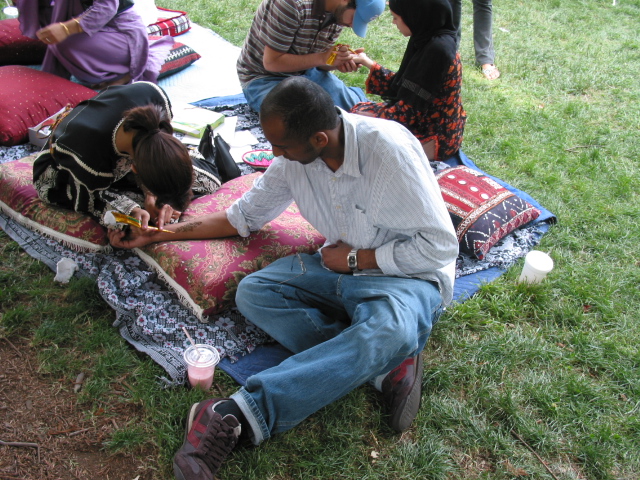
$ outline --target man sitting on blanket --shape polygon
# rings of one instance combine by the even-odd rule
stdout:
[[[451,221],[429,163],[419,142],[406,128],[395,122],[351,114],[335,107],[330,96],[319,86],[304,77],[291,77],[279,83],[265,98],[260,113],[261,126],[277,157],[250,190],[229,209],[165,227],[176,234],[140,232],[109,231],[112,245],[131,249],[157,241],[248,235],[279,215],[295,200],[303,216],[328,240],[319,252],[285,257],[242,279],[235,299],[240,312],[295,354],[278,365],[248,378],[245,386],[228,398],[214,398],[193,405],[188,418],[186,441],[174,458],[174,470],[178,479],[211,479],[236,444],[242,430],[256,444],[293,427],[323,407],[368,382],[380,389],[390,408],[390,426],[399,433],[410,426],[417,413],[421,397],[422,358],[420,354],[444,305],[451,301],[458,244]]]
[[[353,72],[359,68],[352,59],[356,56],[345,46],[341,46],[331,66],[326,63],[332,54],[334,45],[344,26],[350,26],[359,37],[366,36],[367,23],[381,14],[385,7],[385,0],[263,0],[257,10],[237,63],[238,75],[248,104],[256,111],[260,112],[260,105],[268,92],[283,79],[295,75],[303,75],[325,88],[336,104],[347,111],[356,104],[367,100],[362,90],[356,87],[348,87],[329,71]]]

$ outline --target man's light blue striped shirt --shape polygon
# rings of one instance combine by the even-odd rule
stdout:
[[[429,163],[420,144],[408,130],[396,122],[356,115],[340,111],[343,122],[345,144],[344,163],[335,173],[319,158],[307,165],[277,157],[263,175],[257,179],[252,189],[228,209],[227,218],[242,236],[247,236],[278,216],[295,200],[303,217],[325,237],[328,245],[340,240],[356,248],[375,249],[379,270],[365,270],[360,274],[414,277],[437,282],[445,304],[451,302],[458,245],[454,229]]]

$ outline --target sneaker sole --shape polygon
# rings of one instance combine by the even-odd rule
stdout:
[[[422,354],[419,355],[416,376],[416,380],[412,388],[403,405],[396,410],[395,414],[390,419],[389,423],[391,428],[397,432],[401,433],[408,429],[411,425],[419,410],[421,402],[421,391],[423,371],[424,367],[422,359]]]

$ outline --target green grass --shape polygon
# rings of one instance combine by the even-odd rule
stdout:
[[[463,100],[468,116],[463,149],[481,168],[526,191],[557,215],[559,223],[545,236],[539,248],[552,254],[556,267],[543,284],[529,287],[516,284],[521,262],[464,304],[450,307],[436,327],[427,346],[422,408],[413,428],[403,436],[394,435],[386,425],[380,397],[365,386],[317,413],[298,427],[255,448],[247,446],[236,450],[219,474],[224,479],[472,479],[553,478],[530,449],[543,459],[558,479],[635,479],[640,471],[640,250],[637,245],[640,232],[640,170],[638,163],[640,120],[640,0],[602,1],[506,0],[495,4],[494,37],[502,79],[491,83],[483,79],[473,60],[470,0],[464,1],[462,55],[464,67]],[[204,395],[184,389],[160,390],[156,377],[164,373],[149,359],[134,352],[111,326],[115,315],[104,306],[91,282],[73,280],[68,286],[54,285],[52,273],[0,233],[0,301],[2,312],[0,335],[25,337],[41,349],[41,374],[73,379],[79,368],[91,373],[82,397],[88,412],[123,402],[139,406],[139,423],[123,426],[104,446],[111,450],[153,449],[157,454],[157,479],[171,478],[171,457],[182,441],[183,419],[189,405]],[[211,28],[236,45],[242,44],[258,0],[160,0],[162,6],[188,11],[193,21]],[[385,14],[370,26],[368,38],[362,41],[348,31],[340,41],[365,50],[384,66],[397,69],[406,43]],[[125,376],[130,389],[115,398],[113,384]],[[365,74],[340,75],[350,85],[364,85]],[[227,394],[237,388],[221,371],[217,377]]]

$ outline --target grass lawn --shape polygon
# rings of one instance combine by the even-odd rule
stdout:
[[[480,168],[524,190],[557,215],[558,221],[538,247],[553,256],[556,267],[543,284],[527,287],[516,283],[522,262],[465,303],[448,308],[427,345],[422,407],[412,430],[396,436],[387,426],[378,394],[364,386],[294,428],[258,447],[238,448],[222,468],[220,479],[516,479],[637,479],[640,468],[640,258],[640,168],[638,164],[640,121],[640,0],[575,0],[499,1],[494,7],[494,38],[501,79],[487,82],[474,65],[470,0],[464,0],[462,54],[464,68],[463,101],[468,114],[463,150]],[[105,308],[92,282],[74,280],[67,286],[53,285],[51,271],[25,254],[0,231],[0,338],[27,338],[40,349],[39,368],[42,375],[72,380],[80,369],[91,374],[80,400],[88,416],[123,401],[141,405],[139,422],[121,426],[104,446],[107,451],[153,451],[157,457],[142,459],[158,479],[172,479],[171,458],[182,441],[184,417],[190,405],[205,395],[184,389],[161,390],[155,378],[164,372],[150,360],[137,354],[112,328],[113,312]],[[188,11],[192,20],[216,31],[236,45],[241,45],[259,0],[158,0],[158,5]],[[340,41],[365,48],[371,57],[389,68],[398,68],[407,40],[393,27],[388,11],[372,24],[364,41],[347,32]],[[235,383],[220,371],[216,377],[225,395],[236,391]],[[125,395],[113,393],[112,383],[127,373],[129,388]],[[350,85],[364,85],[365,74],[341,75]]]

